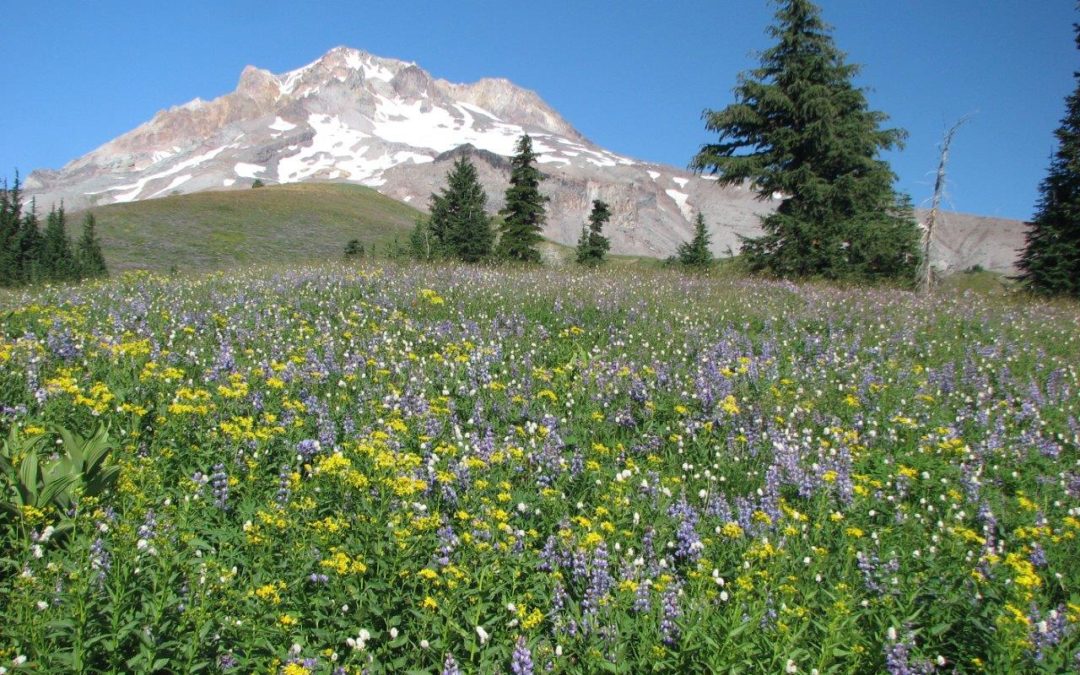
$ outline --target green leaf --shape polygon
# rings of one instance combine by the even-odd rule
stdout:
[[[93,437],[84,443],[83,450],[85,457],[85,466],[83,470],[88,474],[92,474],[99,463],[104,460],[112,448],[107,426],[101,424],[97,429]]]
[[[80,481],[81,477],[79,474],[70,474],[47,480],[37,498],[38,506],[44,506],[58,500],[58,498]],[[70,499],[65,499],[65,503]]]
[[[929,634],[933,636],[938,636],[947,631],[954,625],[950,622],[943,622],[937,624],[933,626],[929,629]]]
[[[57,430],[61,437],[63,442],[63,446],[71,462],[74,469],[81,472],[83,470],[84,460],[82,449],[83,443],[83,439],[64,427],[57,427]]]
[[[38,490],[39,462],[36,449],[27,453],[21,464],[19,474],[19,490],[22,496],[22,504],[35,504]]]

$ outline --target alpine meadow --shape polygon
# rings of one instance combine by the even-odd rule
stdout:
[[[0,190],[0,673],[267,673],[275,675],[678,673],[1060,673],[1080,671],[1080,148],[1080,89],[1067,96],[1032,223],[939,213],[949,142],[940,147],[938,193],[929,212],[913,208],[891,163],[908,135],[875,107],[827,20],[831,10],[806,0],[777,0],[756,65],[730,73],[731,97],[701,91],[700,145],[684,148],[687,170],[625,157],[589,141],[534,93],[499,78],[461,85],[433,78],[416,65],[343,47],[282,76],[249,65],[234,93],[174,107],[58,170],[38,170]]]

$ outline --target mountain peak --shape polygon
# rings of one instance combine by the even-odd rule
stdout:
[[[163,110],[147,122],[55,171],[34,171],[26,181],[28,199],[35,196],[42,209],[63,200],[71,210],[192,192],[248,187],[257,179],[265,183],[329,181],[364,184],[396,199],[419,206],[444,183],[448,160],[464,155],[473,157],[493,211],[500,208],[517,139],[529,133],[544,179],[541,189],[551,199],[544,235],[567,245],[576,242],[594,199],[603,199],[614,212],[609,230],[614,252],[666,256],[692,235],[691,218],[700,211],[712,227],[714,252],[740,246],[740,237],[759,233],[758,216],[776,206],[760,203],[746,187],[721,188],[715,182],[675,168],[642,163],[601,148],[580,134],[535,92],[498,76],[463,84],[437,79],[415,63],[380,57],[352,47],[337,46],[305,66],[279,74],[251,65],[242,69],[236,90],[210,101],[195,101]],[[958,254],[959,265],[995,268],[991,259]]]
[[[257,100],[261,100],[270,97],[276,98],[279,87],[278,79],[267,70],[261,69],[249,64],[242,72],[237,86],[236,93]]]

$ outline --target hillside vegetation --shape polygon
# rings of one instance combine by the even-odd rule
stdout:
[[[383,249],[397,238],[405,239],[419,211],[365,187],[344,184],[310,183],[273,186],[258,189],[199,193],[93,208],[109,268],[116,271],[131,269],[198,271],[224,269],[256,263],[299,262],[340,258],[347,240],[358,239],[367,250]]]

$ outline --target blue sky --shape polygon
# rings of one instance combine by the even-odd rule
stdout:
[[[685,167],[701,143],[712,141],[699,118],[703,109],[728,105],[738,73],[756,65],[755,52],[770,45],[765,32],[774,8],[763,0],[485,2],[358,2],[317,1],[45,2],[4,3],[0,40],[6,54],[0,110],[0,177],[39,168],[56,168],[151,118],[157,111],[198,97],[209,99],[231,92],[247,63],[279,72],[301,67],[339,44],[417,63],[437,77],[464,83],[488,76],[504,77],[535,91],[591,140],[610,150],[637,158]],[[868,88],[870,104],[910,133],[905,150],[886,155],[916,205],[929,203],[943,128],[964,114],[975,113],[953,142],[946,205],[960,211],[1023,219],[1031,217],[1054,144],[1053,136],[1080,65],[1071,27],[1080,17],[1073,0],[821,0],[838,46],[863,67],[857,83]]]

